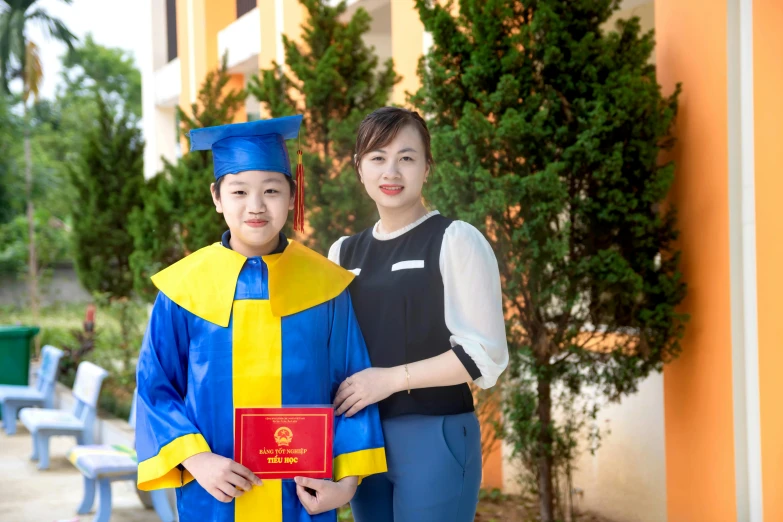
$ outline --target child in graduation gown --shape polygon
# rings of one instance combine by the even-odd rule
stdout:
[[[368,407],[357,416],[334,418],[334,481],[308,479],[260,481],[252,471],[234,461],[234,408],[331,404],[341,381],[371,364],[346,288],[353,275],[281,233],[289,211],[296,206],[295,228],[302,227],[301,191],[297,202],[285,140],[297,137],[301,116],[191,130],[191,150],[213,150],[216,182],[210,187],[217,211],[223,214],[229,229],[219,242],[201,249],[151,277],[159,290],[138,362],[138,400],[136,440],[139,461],[138,484],[141,490],[176,488],[180,521],[231,521],[260,520],[271,522],[336,521],[335,508],[351,500],[361,477],[386,471],[383,437],[376,406]],[[301,168],[297,168],[297,181],[301,189]]]

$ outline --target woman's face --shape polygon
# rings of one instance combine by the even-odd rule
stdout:
[[[365,153],[359,163],[359,174],[368,194],[378,206],[388,209],[396,209],[407,208],[421,202],[422,187],[429,173],[423,142],[419,133],[414,126],[406,126],[399,131],[393,140],[382,147]]]

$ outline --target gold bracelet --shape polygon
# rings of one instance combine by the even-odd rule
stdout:
[[[410,375],[408,371],[408,365],[406,364],[405,363],[404,367],[406,375],[407,387],[407,391],[409,395],[411,393],[410,382]]]

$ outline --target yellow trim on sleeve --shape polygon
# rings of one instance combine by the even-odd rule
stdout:
[[[191,482],[195,479],[189,471],[185,470],[182,477],[183,477],[182,486],[186,485]]]
[[[176,467],[188,458],[199,453],[212,451],[204,438],[199,432],[182,436],[163,446],[157,455],[139,463],[138,470],[138,488],[144,491],[180,487],[194,479],[188,472],[183,473]]]
[[[339,455],[333,459],[333,470],[334,480],[338,481],[348,476],[358,476],[360,481],[367,476],[387,471],[387,466],[385,452],[385,447],[369,449]]]

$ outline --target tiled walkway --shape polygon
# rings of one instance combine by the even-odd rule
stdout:
[[[32,446],[30,435],[20,423],[16,435],[8,436],[0,428],[0,522],[49,522],[62,521],[87,522],[93,520],[94,514],[78,516],[75,511],[81,501],[83,488],[81,474],[64,456],[75,443],[73,438],[53,437],[51,443],[51,468],[45,472],[37,470],[36,463],[29,460]],[[120,482],[112,485],[114,507],[111,522],[155,522],[159,521],[154,511],[145,509],[138,498],[131,482]],[[97,493],[93,509],[97,508],[98,497]]]

